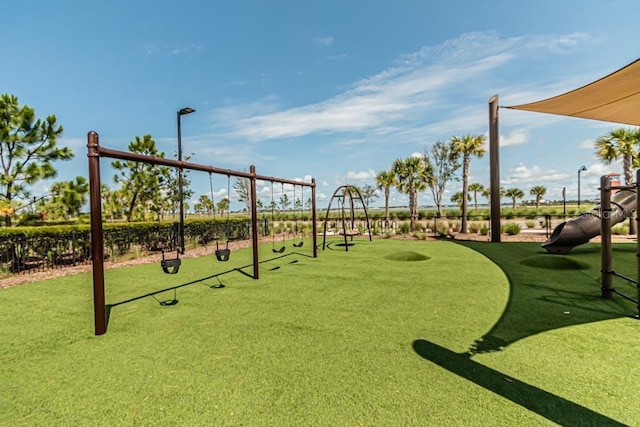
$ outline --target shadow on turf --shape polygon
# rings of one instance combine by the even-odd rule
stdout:
[[[588,408],[524,382],[506,376],[498,371],[483,365],[471,359],[472,353],[457,353],[423,339],[419,339],[413,342],[413,348],[416,353],[425,359],[459,376],[501,396],[560,425],[568,425],[621,426],[625,425],[615,420],[598,413]]]
[[[157,301],[160,305],[166,307],[178,304],[177,294],[177,290],[184,287],[196,284],[203,284],[212,289],[221,289],[227,287],[220,279],[220,277],[232,273],[237,272],[248,277],[253,278],[253,264],[249,264],[244,266],[234,268],[201,278],[141,295],[114,303],[105,305],[106,319],[107,329],[109,324],[112,308],[146,298],[150,297]],[[312,258],[312,256],[307,254],[296,252],[296,251],[284,254],[265,260],[259,262],[259,264],[268,264],[280,259],[287,258],[293,256],[299,256]],[[173,298],[162,300],[155,296],[169,291],[173,291]],[[280,265],[274,266],[266,270],[273,271],[279,269]],[[293,259],[286,264],[295,264],[299,262],[298,259]],[[216,279],[217,283],[211,284],[205,283],[212,279]],[[251,273],[245,270],[251,269]]]
[[[579,258],[583,254],[593,260],[595,252],[599,252],[599,247],[587,246],[575,251],[572,256],[548,254],[536,243],[495,243],[464,241],[455,241],[484,255],[501,268],[508,279],[510,285],[508,302],[501,316],[491,329],[471,346],[470,353],[479,353],[497,351],[521,339],[543,332],[564,327],[623,317],[630,317],[634,314],[628,303],[620,298],[605,300],[600,297],[599,272]],[[628,252],[627,248],[620,247],[620,252]]]

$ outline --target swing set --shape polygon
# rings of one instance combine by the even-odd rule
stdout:
[[[250,183],[251,220],[250,225],[251,230],[253,278],[259,280],[259,249],[257,195],[256,186],[257,180],[275,182],[311,187],[313,238],[312,258],[317,258],[316,234],[315,229],[316,220],[315,197],[316,184],[313,178],[310,183],[290,180],[257,174],[254,164],[250,166],[249,172],[224,169],[183,161],[105,148],[100,146],[98,133],[90,131],[87,136],[87,140],[89,171],[89,184],[91,231],[91,251],[92,267],[95,335],[101,335],[107,332],[107,308],[105,296],[104,257],[104,239],[102,219],[102,206],[100,168],[100,159],[103,157],[127,161],[131,161],[197,171],[227,175],[228,181],[228,192],[230,188],[230,176],[248,179]],[[228,261],[231,253],[229,248],[230,232],[229,208],[226,215],[226,231],[224,248],[220,241],[220,237],[216,236],[216,258],[220,261]],[[175,258],[168,258],[162,253],[161,268],[167,274],[177,274],[181,266],[180,249],[177,249]],[[182,226],[179,235],[181,246],[184,242],[184,229]],[[181,216],[181,222],[185,219]]]
[[[349,244],[348,241],[353,241],[353,237],[362,234],[356,225],[356,212],[357,208],[356,203],[359,203],[364,212],[365,217],[365,221],[362,226],[364,232],[365,229],[371,242],[372,240],[372,234],[366,205],[358,188],[352,185],[344,185],[337,188],[334,192],[329,202],[325,216],[323,228],[323,240],[322,249],[325,250],[327,233],[327,221],[329,220],[331,209],[334,199],[338,201],[338,212],[340,213],[339,224],[339,234],[343,236],[345,251],[348,251]]]

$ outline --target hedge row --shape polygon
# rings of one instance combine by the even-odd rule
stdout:
[[[15,272],[25,270],[36,266],[42,268],[47,265],[55,266],[63,263],[80,262],[91,258],[91,234],[90,225],[58,225],[52,226],[0,228],[0,261],[5,268]],[[143,252],[151,252],[165,250],[170,251],[175,250],[178,243],[178,222],[140,222],[136,223],[104,223],[103,228],[104,249],[106,258],[129,252],[134,247]],[[227,220],[191,219],[185,222],[185,242],[203,244],[217,240],[237,240],[248,239],[250,235],[250,221],[246,218],[232,219]]]

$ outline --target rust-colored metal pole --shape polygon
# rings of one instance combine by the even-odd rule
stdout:
[[[311,190],[312,194],[311,198],[312,208],[312,235],[313,253],[313,257],[316,258],[317,256],[317,225],[316,202],[316,185],[315,178],[312,178],[311,183]]]
[[[490,220],[491,242],[501,242],[500,230],[501,226],[500,221],[501,211],[500,182],[499,159],[499,138],[498,115],[498,96],[497,94],[489,99],[489,140],[490,162]]]
[[[95,335],[101,335],[105,333],[107,328],[106,319],[105,293],[104,284],[104,266],[103,262],[104,258],[101,202],[100,175],[99,137],[96,132],[92,131],[88,133],[88,141],[87,146],[88,150],[90,201],[91,245],[93,280],[94,308],[94,313]]]
[[[613,269],[612,266],[612,253],[611,230],[611,217],[612,213],[611,206],[611,199],[610,180],[608,176],[602,176],[600,181],[601,203],[600,207],[601,225],[601,280],[602,284],[601,293],[602,298],[611,299],[613,286],[612,281],[613,277],[611,273]]]
[[[252,174],[252,178],[250,178],[251,206],[251,219],[252,239],[253,261],[253,278],[257,280],[259,277],[259,242],[258,225],[257,194],[256,186],[257,186],[255,174],[255,165],[250,165],[250,173]]]

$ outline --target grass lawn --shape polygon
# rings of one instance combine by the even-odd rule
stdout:
[[[251,251],[234,251],[229,262],[217,262],[213,256],[184,260],[178,275],[165,275],[158,264],[104,270],[110,321],[106,336],[93,336],[92,275],[82,274],[0,290],[0,425],[324,425],[328,426],[485,425],[640,425],[640,400],[637,391],[640,322],[634,319],[635,305],[621,298],[599,299],[599,246],[588,244],[565,256],[547,255],[539,244],[433,241],[359,240],[346,252],[335,241],[314,260],[308,240],[302,248],[287,247],[285,254],[272,253],[270,245],[261,246],[260,280],[252,280]],[[614,268],[621,274],[635,276],[635,245],[614,245]],[[617,288],[634,296],[635,288],[616,281]]]

